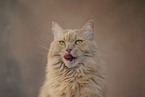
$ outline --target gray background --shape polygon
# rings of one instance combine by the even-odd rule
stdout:
[[[89,19],[93,19],[95,23],[95,31],[94,33],[95,39],[98,44],[100,51],[100,55],[106,63],[108,69],[109,79],[109,94],[113,97],[145,97],[145,32],[145,2],[142,0],[0,0],[0,97],[38,97],[39,89],[42,84],[44,80],[44,73],[47,60],[47,54],[50,42],[53,40],[53,35],[51,32],[51,22],[54,21],[58,22],[62,27],[67,28],[79,28],[83,26]]]

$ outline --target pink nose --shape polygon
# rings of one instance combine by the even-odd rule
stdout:
[[[70,49],[65,50],[69,53],[73,50],[71,49]]]

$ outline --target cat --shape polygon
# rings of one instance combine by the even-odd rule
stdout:
[[[44,84],[41,88],[40,92],[39,97],[105,97],[106,91],[106,83],[105,79],[106,73],[105,66],[99,57],[97,53],[98,48],[95,41],[93,37],[94,28],[94,24],[93,20],[89,20],[81,29],[71,29],[65,30],[55,22],[52,22],[52,31],[54,35],[54,39],[50,46],[50,49],[48,55],[48,61],[46,69],[46,78]]]

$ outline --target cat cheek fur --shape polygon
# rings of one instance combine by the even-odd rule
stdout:
[[[79,50],[74,48],[71,53],[74,57],[78,57],[81,56],[81,51]]]

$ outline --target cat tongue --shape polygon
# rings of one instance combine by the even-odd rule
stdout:
[[[64,59],[68,61],[73,61],[74,57],[70,54],[66,54],[65,56],[64,54]]]

